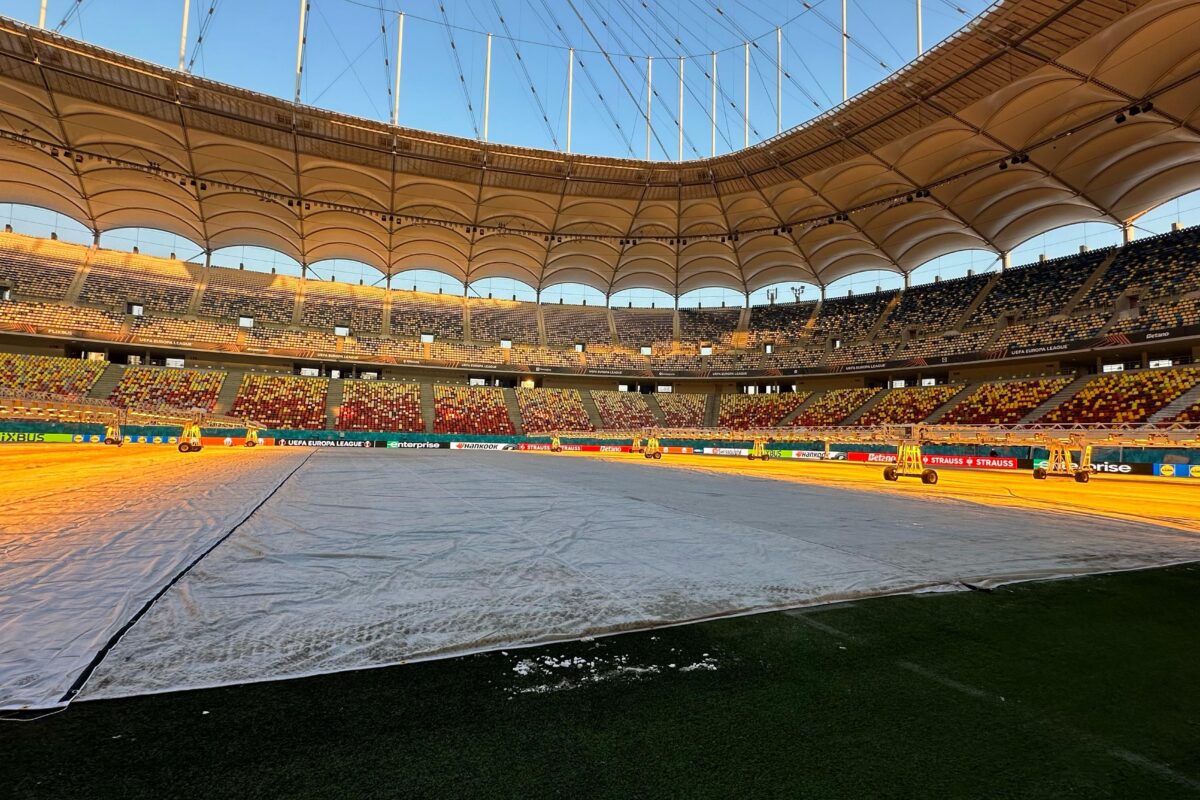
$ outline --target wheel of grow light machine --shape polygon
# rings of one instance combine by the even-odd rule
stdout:
[[[899,476],[897,468],[894,466],[886,466],[883,471],[883,476],[886,481],[897,481]]]
[[[1038,467],[1033,470],[1033,475],[1034,479],[1039,480],[1044,480],[1047,478],[1048,472],[1046,468],[1042,467]]]
[[[250,448],[257,446],[257,442],[253,441],[246,441],[244,444],[245,447]]]
[[[764,453],[761,458],[764,462],[770,460],[770,458],[769,454]]]
[[[659,460],[661,460],[662,456],[662,452],[657,452],[653,454],[654,459]]]
[[[923,484],[930,485],[937,485],[939,477],[937,471],[928,467],[927,469],[923,470],[921,474],[921,480]]]
[[[191,452],[192,448],[191,444],[186,441],[181,441],[177,447],[178,452],[185,454]]]
[[[1089,482],[1091,474],[1090,470],[1082,469],[1076,472],[1073,479],[1078,483],[1084,484]]]

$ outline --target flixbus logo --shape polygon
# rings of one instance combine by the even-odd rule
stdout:
[[[11,443],[39,443],[45,441],[45,434],[41,433],[9,432],[0,432],[0,442]]]

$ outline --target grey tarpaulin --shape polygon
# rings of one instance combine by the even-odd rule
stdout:
[[[500,453],[327,451],[318,453],[231,537],[167,593],[112,651],[81,695],[85,700],[316,674],[772,608],[889,593],[960,586],[959,581],[1000,581],[1142,567],[1200,558],[1200,538],[1182,531],[1137,523],[945,502],[937,504],[886,494],[668,469],[646,464]]]

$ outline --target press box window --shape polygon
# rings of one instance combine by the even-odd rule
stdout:
[[[1153,369],[1164,368],[1168,368],[1174,366],[1174,361],[1171,359],[1161,359],[1157,360],[1149,360],[1149,367]]]
[[[584,343],[575,343],[574,347],[575,351],[580,353],[585,352],[586,346]]]
[[[12,299],[11,294],[11,289],[8,287],[0,287],[0,301],[9,301]]]
[[[249,329],[254,327],[254,318],[249,316],[239,316],[238,321],[239,328],[240,327]]]
[[[185,364],[185,359],[181,358],[167,357],[165,360],[165,366],[169,368],[184,368]]]
[[[348,326],[334,326],[334,335],[337,337],[350,337],[350,330]]]
[[[921,381],[921,386],[925,387],[936,386],[936,379],[932,378],[923,378]]]
[[[700,356],[711,356],[713,353],[713,347],[710,345],[702,345],[700,348]]]
[[[500,347],[503,349],[512,349],[512,341],[508,339],[500,339]]]
[[[422,333],[420,336],[420,342],[426,344],[430,344],[434,342],[435,338],[434,334],[428,333]]]
[[[1124,363],[1115,363],[1113,364],[1107,364],[1103,365],[1103,372],[1107,373],[1122,372],[1126,369]]]
[[[649,346],[641,346],[640,349],[640,354],[644,356],[650,356],[652,353],[652,348]]]
[[[905,388],[907,384],[905,380],[894,380],[889,383],[889,388]]]
[[[766,343],[764,346],[764,354],[774,354],[774,344]]]
[[[315,368],[307,367],[309,368],[300,368],[300,375],[306,377],[319,377],[320,373],[319,369]]]
[[[127,314],[131,316],[138,317],[144,316],[144,306],[139,303],[129,302],[131,303],[127,303]]]

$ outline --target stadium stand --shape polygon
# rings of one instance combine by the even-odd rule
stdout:
[[[946,355],[977,352],[984,350],[995,335],[993,330],[984,330],[948,336],[944,335],[936,335],[908,340],[896,354],[900,358],[933,358]]]
[[[1085,384],[1076,394],[1048,412],[1040,421],[1046,423],[1135,423],[1142,422],[1200,382],[1200,368],[1183,368],[1102,374]]]
[[[392,335],[416,338],[423,334],[431,334],[440,339],[463,340],[463,301],[462,297],[415,292],[392,292],[391,299],[390,327]]]
[[[530,434],[547,433],[557,431],[594,431],[578,389],[518,388],[516,394],[525,431]]]
[[[939,424],[990,425],[1016,424],[1075,380],[1071,377],[1046,378],[986,383],[980,386],[967,397],[960,401],[938,420]]]
[[[833,426],[841,424],[852,414],[880,391],[876,388],[857,387],[833,389],[825,392],[792,420],[792,425],[807,427]]]
[[[256,323],[269,322],[279,324],[292,324],[295,305],[295,281],[289,278],[255,272],[215,267],[205,270],[207,281],[198,312],[205,316],[237,321],[240,316],[253,317]]]
[[[434,388],[435,408],[434,433],[456,433],[502,435],[511,435],[515,433],[504,399],[503,390],[489,387],[468,387],[437,384]]]
[[[61,243],[52,240],[0,233],[0,283],[9,287],[18,295],[60,300],[65,297],[87,253],[86,248]]]
[[[302,319],[303,325],[330,331],[336,326],[347,326],[353,334],[381,332],[383,323],[383,290],[341,283],[309,280],[305,285]]]
[[[1046,321],[1021,323],[1004,328],[995,344],[997,348],[1005,346],[1021,347],[1050,346],[1064,344],[1072,341],[1093,338],[1103,329],[1109,318],[1108,314],[1096,313],[1077,317]]]
[[[246,332],[246,341],[248,346],[272,350],[323,351],[331,352],[337,349],[338,339],[333,334],[309,330],[295,329],[265,328],[256,326]]]
[[[719,309],[685,308],[679,310],[680,338],[682,342],[724,345],[730,342],[740,322],[741,309]]]
[[[614,308],[612,314],[620,343],[633,347],[639,347],[674,341],[674,311],[667,309],[628,309]]]
[[[123,316],[99,309],[30,302],[0,301],[0,327],[16,330],[31,328],[53,335],[73,335],[77,332],[99,335],[105,338],[114,338],[122,332],[124,324]]]
[[[809,336],[806,326],[816,305],[815,300],[806,302],[778,304],[752,307],[750,313],[748,342],[749,346],[757,346],[768,342],[773,343],[796,342]]]
[[[57,357],[4,353],[0,353],[0,389],[7,392],[46,394],[68,397],[81,397],[86,395],[107,367],[107,362]]]
[[[122,312],[127,301],[142,304],[147,310],[180,313],[187,311],[200,270],[197,266],[194,273],[183,262],[104,250],[96,250],[79,297],[81,302],[106,306],[118,306]]]
[[[863,426],[885,424],[908,424],[921,422],[928,418],[935,410],[946,403],[963,388],[961,384],[893,388],[859,418],[855,424]]]
[[[1195,267],[1200,261],[1200,226],[1131,242],[1123,247],[1103,278],[1090,288],[1079,304],[1081,308],[1098,309],[1109,308],[1124,291],[1135,289],[1142,300],[1159,299],[1200,289],[1200,274]]]
[[[421,414],[420,386],[416,384],[398,383],[373,380],[346,380],[343,385],[343,400],[337,410],[336,429],[347,431],[422,432],[426,429]]]
[[[548,344],[573,345],[577,343],[592,344],[612,344],[612,336],[609,324],[608,309],[601,307],[559,304],[542,306],[542,314]]]
[[[1189,297],[1177,301],[1158,303],[1140,307],[1139,312],[1136,316],[1127,316],[1120,319],[1110,331],[1114,333],[1150,332],[1166,331],[1187,326],[1200,325],[1200,297]]]
[[[1033,320],[1061,313],[1068,302],[1113,250],[1104,249],[1014,268],[1004,272],[967,323],[968,328],[993,324],[999,319],[1011,317],[1015,320]]]
[[[885,341],[883,342],[862,342],[837,348],[824,357],[823,362],[829,366],[837,366],[853,364],[866,364],[885,361],[889,359],[901,345],[898,341]]]
[[[502,363],[506,361],[506,356],[509,351],[494,345],[478,345],[437,340],[430,345],[430,353],[432,358],[441,360],[494,363]]]
[[[649,370],[651,365],[651,359],[635,351],[617,347],[593,347],[588,349],[585,356],[588,367],[597,369],[630,370]]]
[[[469,299],[471,337],[474,341],[497,342],[503,339],[537,345],[539,341],[536,304],[522,302],[479,299]]]
[[[168,342],[197,342],[221,345],[233,345],[238,339],[241,329],[234,325],[219,323],[207,320],[195,320],[156,316],[148,316],[135,319],[132,326],[131,333],[134,339],[153,343],[157,341]]]
[[[824,339],[839,339],[845,342],[853,342],[861,339],[868,334],[897,293],[892,291],[827,300],[822,302],[814,327],[814,337]]]
[[[1170,421],[1184,423],[1200,423],[1200,400],[1182,411]]]
[[[699,427],[703,425],[708,396],[703,394],[687,393],[655,393],[654,396],[664,416],[665,424],[669,427]]]
[[[910,288],[901,293],[900,300],[879,332],[880,336],[897,335],[910,329],[931,330],[947,330],[954,326],[989,280],[989,275],[975,275],[947,281],[942,281]]]
[[[412,340],[395,339],[367,336],[360,336],[353,339],[348,339],[343,342],[343,352],[371,357],[392,358],[421,358],[424,351],[422,343]]]
[[[591,395],[601,419],[603,428],[607,429],[628,430],[647,428],[655,425],[656,421],[643,395],[637,392],[628,392],[597,390],[592,390]]]
[[[721,396],[720,400],[718,425],[738,430],[772,427],[779,425],[785,417],[803,403],[809,396],[810,392],[793,392],[769,394],[726,394]]]
[[[151,408],[163,406],[184,409],[200,408],[210,412],[215,408],[220,391],[226,376],[225,372],[157,367],[141,367],[134,366],[125,369],[118,383],[108,398],[116,405],[127,408]]]
[[[519,364],[532,365],[553,366],[569,368],[578,367],[582,364],[580,354],[572,349],[564,349],[514,344],[510,352],[510,362]]]
[[[316,430],[326,428],[326,408],[329,384],[327,379],[273,375],[246,374],[240,384],[232,409],[233,416],[250,418],[269,428]]]

